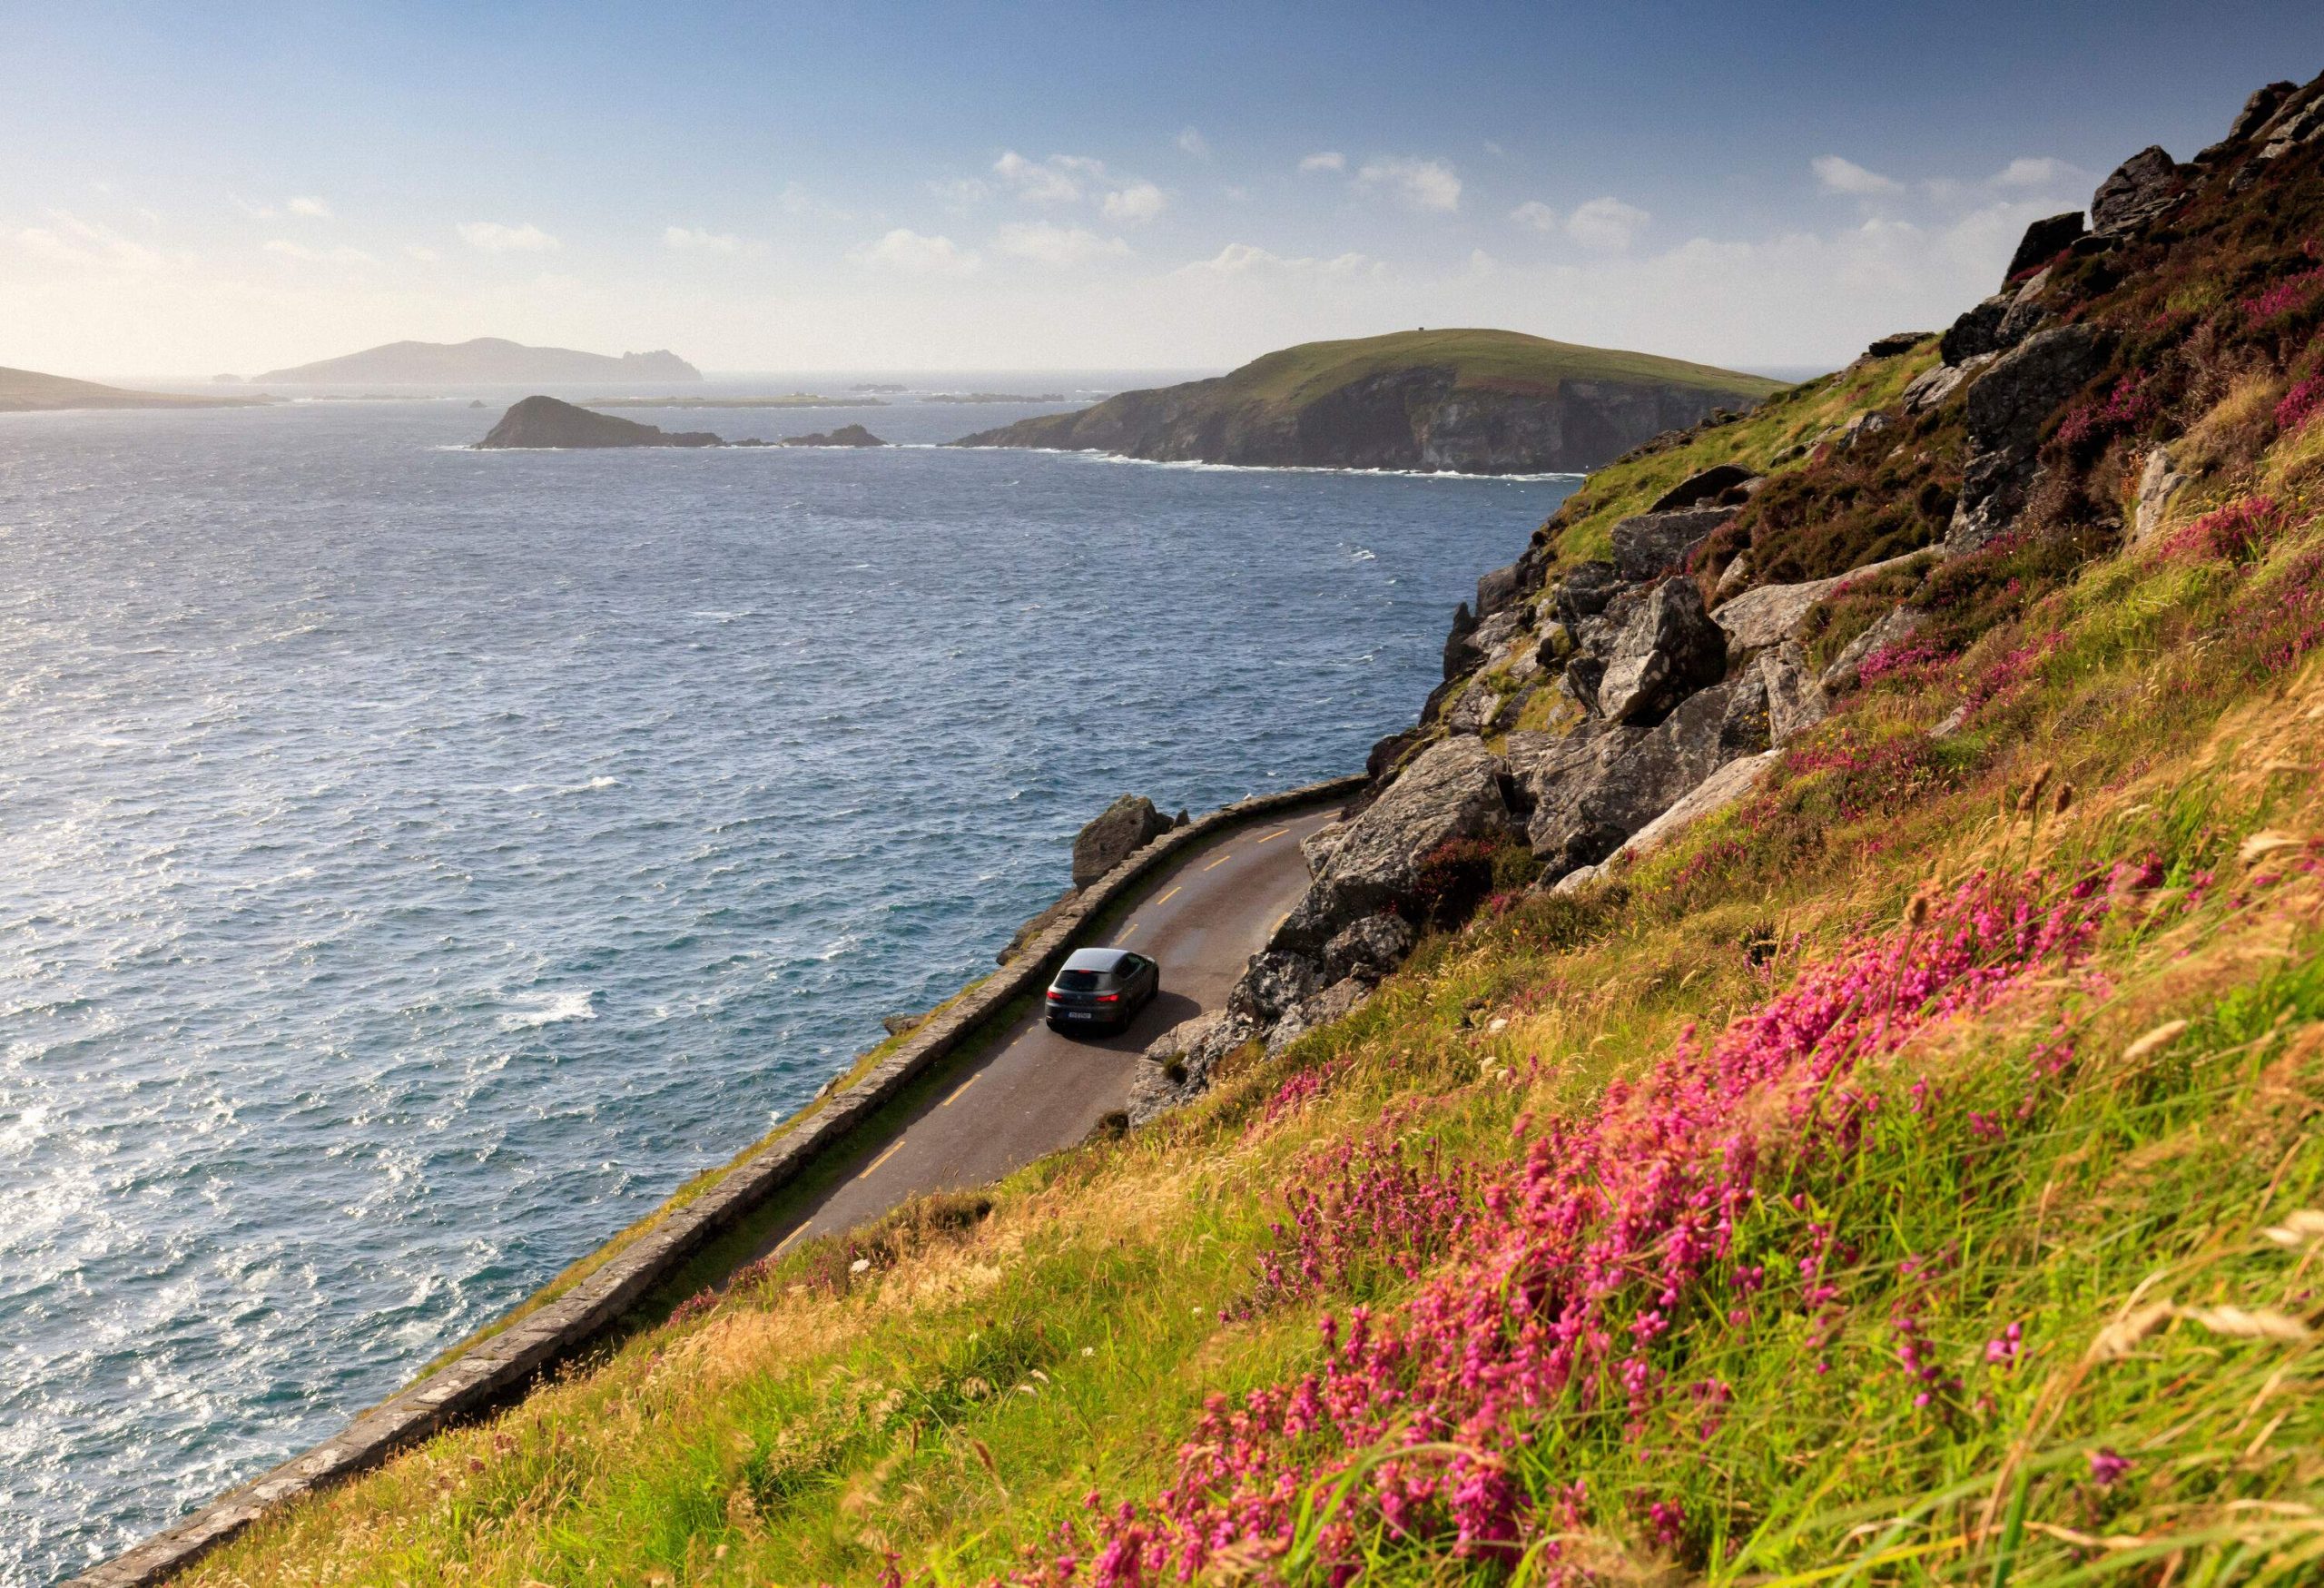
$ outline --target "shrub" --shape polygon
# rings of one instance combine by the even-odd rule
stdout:
[[[2257,559],[2284,527],[2284,514],[2274,498],[2255,495],[2230,504],[2187,524],[2166,539],[2162,549],[2165,556],[2209,557],[2244,564]]]

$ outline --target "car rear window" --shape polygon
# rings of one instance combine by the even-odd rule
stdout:
[[[1099,972],[1066,970],[1058,976],[1057,985],[1062,990],[1078,991],[1093,991],[1099,986],[1101,979]]]

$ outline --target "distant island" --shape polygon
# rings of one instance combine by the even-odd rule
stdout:
[[[874,448],[889,445],[860,424],[843,426],[835,430],[784,438],[773,443],[753,438],[732,443],[711,432],[667,432],[655,426],[602,413],[546,395],[533,395],[512,405],[483,439],[474,444],[475,449],[586,449],[627,448],[808,447]]]
[[[512,405],[483,439],[475,444],[477,449],[630,448],[635,447],[717,447],[724,444],[720,437],[707,432],[665,432],[658,427],[603,414],[547,396],[535,394]]]
[[[983,392],[968,393],[931,393],[925,399],[932,403],[979,404],[1057,403],[1069,400],[1065,393],[1024,394]]]
[[[838,398],[807,393],[794,393],[776,396],[715,397],[704,396],[610,397],[585,399],[581,406],[596,409],[627,408],[661,409],[798,409],[832,407],[860,408],[889,406],[880,399],[857,397]]]
[[[1745,409],[1784,386],[1771,380],[1642,353],[1583,347],[1502,330],[1412,330],[1357,340],[1306,343],[1268,354],[1223,377],[1118,395],[1083,410],[1029,419],[963,439],[954,445],[1105,451],[1150,460],[1498,474],[1587,470],[1602,465],[1659,433],[1693,426],[1720,409]]]
[[[868,382],[852,385],[849,390],[858,392],[896,394],[907,391],[909,388],[901,383],[887,383]]]
[[[254,377],[259,383],[318,384],[364,382],[392,384],[470,384],[577,382],[614,379],[692,382],[703,380],[699,370],[666,350],[611,356],[566,349],[527,346],[499,338],[478,338],[453,345],[404,340]]]
[[[277,400],[262,394],[245,396],[194,396],[143,391],[15,369],[0,368],[0,412],[50,411],[74,409],[209,409],[263,406]]]

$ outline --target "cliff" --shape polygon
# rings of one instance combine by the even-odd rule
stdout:
[[[230,408],[264,405],[275,399],[261,395],[243,397],[193,396],[143,391],[15,369],[0,369],[0,412],[44,411],[80,409]]]
[[[1648,355],[1575,346],[1502,330],[1449,330],[1305,344],[1271,353],[1223,377],[1118,395],[1083,411],[1035,418],[966,438],[958,445],[1103,451],[1152,460],[1500,474],[1583,470],[1596,467],[1655,435],[1695,424],[1718,409],[1742,409],[1782,388],[1777,381]]]
[[[193,1574],[243,1588],[379,1574],[519,1581],[582,1558],[608,1579],[1121,1585],[1167,1581],[1664,1583],[2299,1583],[2314,1577],[2324,1445],[2324,83],[2270,84],[2192,161],[2148,150],[2106,179],[2088,214],[2042,223],[1996,292],[1939,335],[1884,339],[1850,369],[1623,458],[1595,476],[1455,619],[1440,687],[1343,817],[1303,846],[1314,886],[1225,1006],[1152,1051],[1144,1129],[1105,1132],[977,1196],[931,1196],[846,1234],[802,1241],[659,1308],[585,1369],[265,1521]]]
[[[720,436],[705,432],[665,432],[658,427],[603,414],[546,396],[535,395],[513,404],[482,440],[475,444],[478,449],[590,449],[650,447],[705,447],[724,445]]]
[[[402,341],[252,377],[257,383],[329,384],[360,382],[397,385],[447,384],[551,384],[621,379],[652,382],[700,381],[702,373],[690,363],[665,350],[610,356],[559,348],[527,346],[498,338],[478,338],[455,344]]]

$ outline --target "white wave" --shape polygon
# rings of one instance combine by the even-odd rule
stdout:
[[[1177,470],[1269,474],[1301,474],[1493,483],[1533,483],[1586,479],[1585,471],[1554,471],[1530,473],[1486,474],[1443,470],[1362,469],[1325,466],[1281,466],[1239,465],[1186,460],[1156,460],[1088,449],[985,447],[962,448],[954,442],[951,450],[1032,453],[1075,458],[1092,462]]]
[[[1376,560],[1376,553],[1366,547],[1358,547],[1351,554],[1351,560],[1357,561],[1366,561]]]
[[[514,1007],[501,1017],[500,1025],[505,1030],[530,1030],[556,1023],[593,1021],[599,1017],[594,1004],[596,994],[592,989],[536,995],[514,1001]]]

